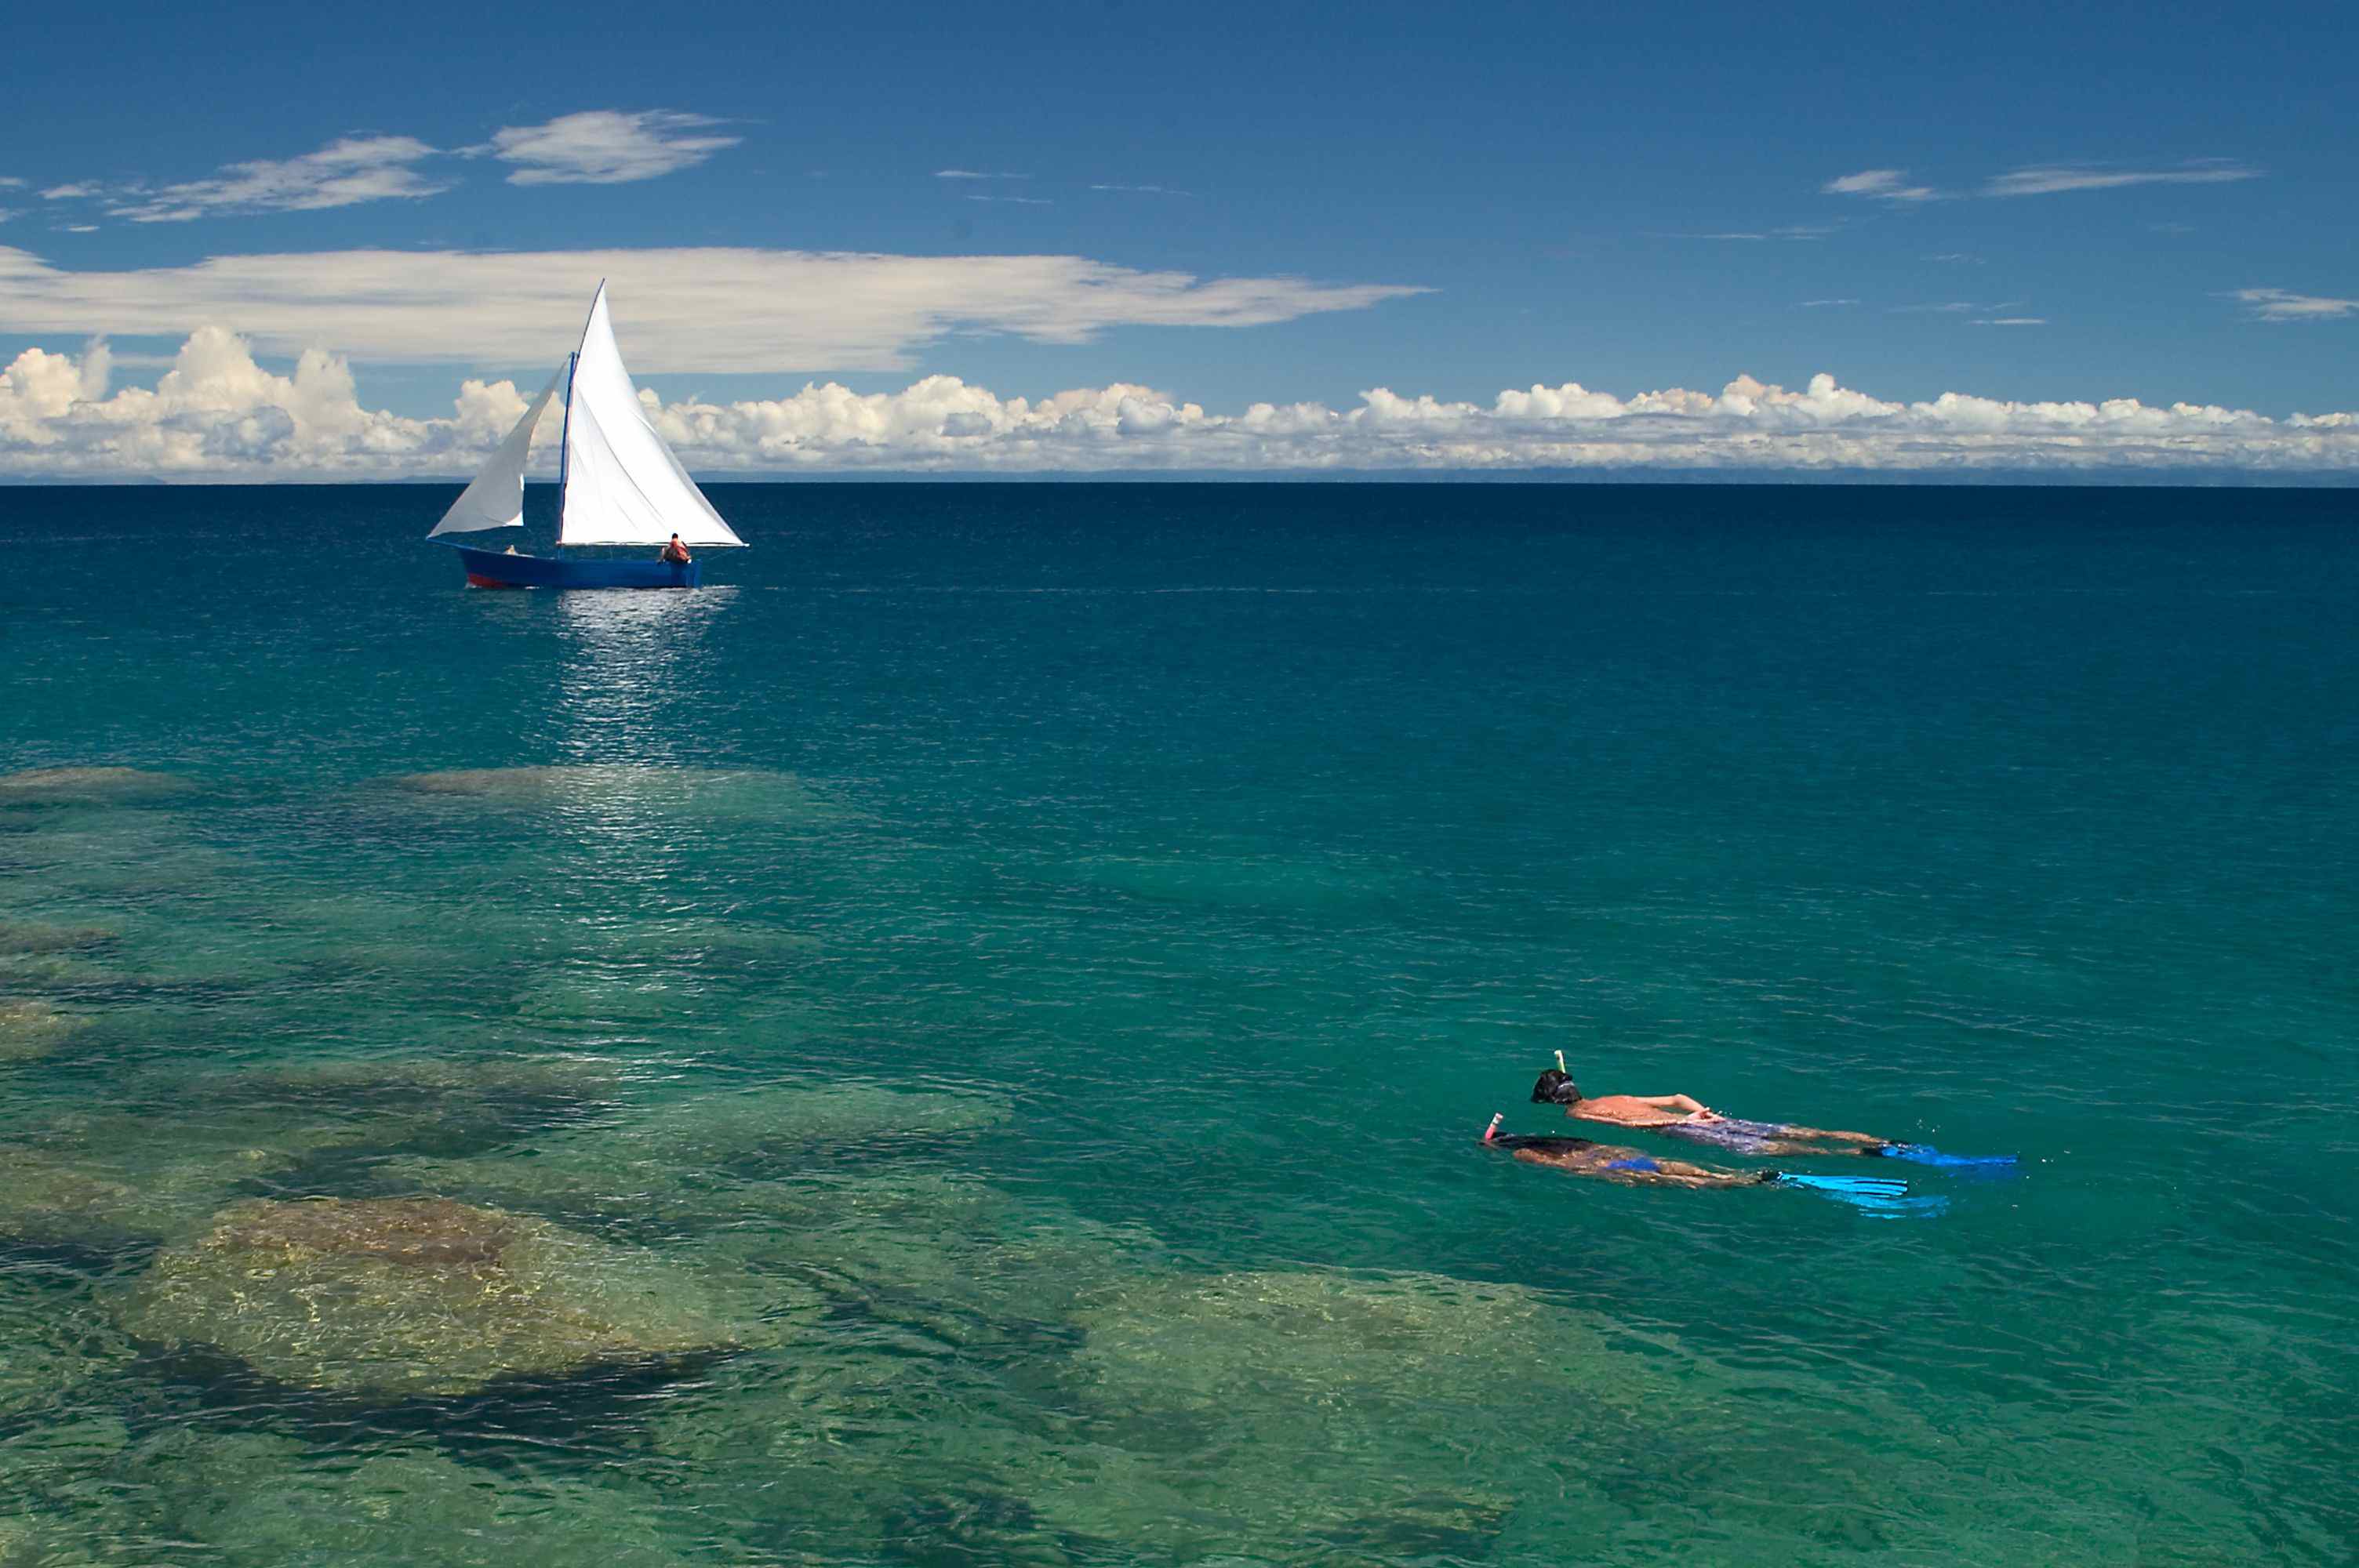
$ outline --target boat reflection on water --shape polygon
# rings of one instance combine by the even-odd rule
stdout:
[[[566,650],[558,676],[557,707],[566,721],[561,745],[580,761],[609,761],[622,755],[656,765],[692,759],[647,753],[683,737],[671,719],[683,700],[692,700],[704,665],[703,646],[708,633],[735,604],[740,589],[718,585],[690,594],[567,594],[552,597],[556,622]]]
[[[548,905],[571,931],[560,984],[595,1014],[630,1016],[630,1004],[692,1010],[694,989],[658,961],[675,925],[692,916],[705,901],[707,874],[721,849],[717,821],[746,786],[740,771],[715,764],[696,719],[714,696],[707,644],[711,631],[736,608],[740,589],[726,586],[678,594],[567,593],[548,599],[562,650],[549,713],[561,765],[549,771],[560,782],[544,799],[555,825],[579,851],[544,861]]]

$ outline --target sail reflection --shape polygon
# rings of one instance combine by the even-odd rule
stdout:
[[[561,765],[549,769],[544,802],[576,849],[547,864],[541,895],[564,934],[570,956],[548,979],[549,1005],[629,1033],[647,1009],[667,1013],[690,1004],[700,984],[656,961],[669,925],[701,907],[707,895],[699,864],[710,858],[711,822],[704,798],[734,775],[713,768],[696,719],[720,696],[708,646],[711,633],[734,609],[737,589],[724,586],[690,591],[575,592],[552,597],[562,654],[551,713]]]
[[[701,706],[710,676],[703,649],[708,633],[733,609],[738,589],[724,586],[689,591],[575,592],[557,596],[558,623],[567,654],[560,663],[557,707],[561,724],[560,745],[571,757],[584,762],[625,762],[660,767],[702,760],[682,752],[691,733],[679,721]]]

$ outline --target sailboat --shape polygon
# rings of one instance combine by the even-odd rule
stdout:
[[[571,557],[491,551],[448,537],[522,525],[524,469],[534,433],[561,384],[564,390],[560,462],[560,549],[580,546],[663,547],[675,534],[690,547],[742,546],[744,543],[723,520],[651,424],[618,351],[602,280],[593,300],[577,351],[568,357],[428,537],[445,541],[460,553],[469,586],[483,588],[694,588],[701,582],[701,562]]]

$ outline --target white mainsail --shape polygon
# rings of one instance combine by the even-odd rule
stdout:
[[[561,366],[529,406],[524,416],[501,442],[490,460],[449,509],[428,537],[522,524],[523,473],[534,430],[566,374],[565,367]]]
[[[603,282],[592,307],[573,373],[565,436],[565,481],[559,541],[560,546],[662,546],[675,532],[690,546],[737,546],[744,543],[721,518],[650,423],[614,343]]]

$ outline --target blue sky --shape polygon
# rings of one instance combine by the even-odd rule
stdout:
[[[660,15],[644,5],[526,16],[495,7],[238,7],[234,24],[183,5],[49,9],[12,25],[14,114],[0,139],[0,359],[110,338],[115,386],[149,380],[201,324],[245,335],[274,374],[307,346],[345,357],[367,407],[417,419],[448,417],[461,376],[528,378],[568,345],[489,331],[473,347],[464,309],[391,301],[366,326],[323,305],[282,321],[275,303],[296,286],[366,293],[334,269],[348,253],[851,252],[898,258],[1071,257],[1104,273],[996,283],[1022,297],[962,320],[966,274],[899,269],[938,294],[917,317],[847,330],[865,275],[832,275],[796,327],[776,285],[622,268],[614,305],[625,351],[665,401],[777,398],[815,379],[876,395],[943,373],[1009,397],[1136,383],[1217,412],[1261,402],[1351,407],[1368,388],[1489,406],[1502,388],[1719,389],[1741,373],[1795,388],[1822,372],[1876,398],[2188,402],[2282,416],[2359,407],[2359,139],[2347,103],[2359,38],[2349,7],[1822,7],[1328,6],[1060,7],[1020,21],[982,6],[847,15],[722,3]],[[1162,273],[1282,284],[1232,326],[1215,297],[1103,302]],[[281,258],[218,297],[147,273],[238,256]],[[673,293],[744,324],[727,353],[666,318],[652,292]],[[300,163],[342,143],[340,166]]]

